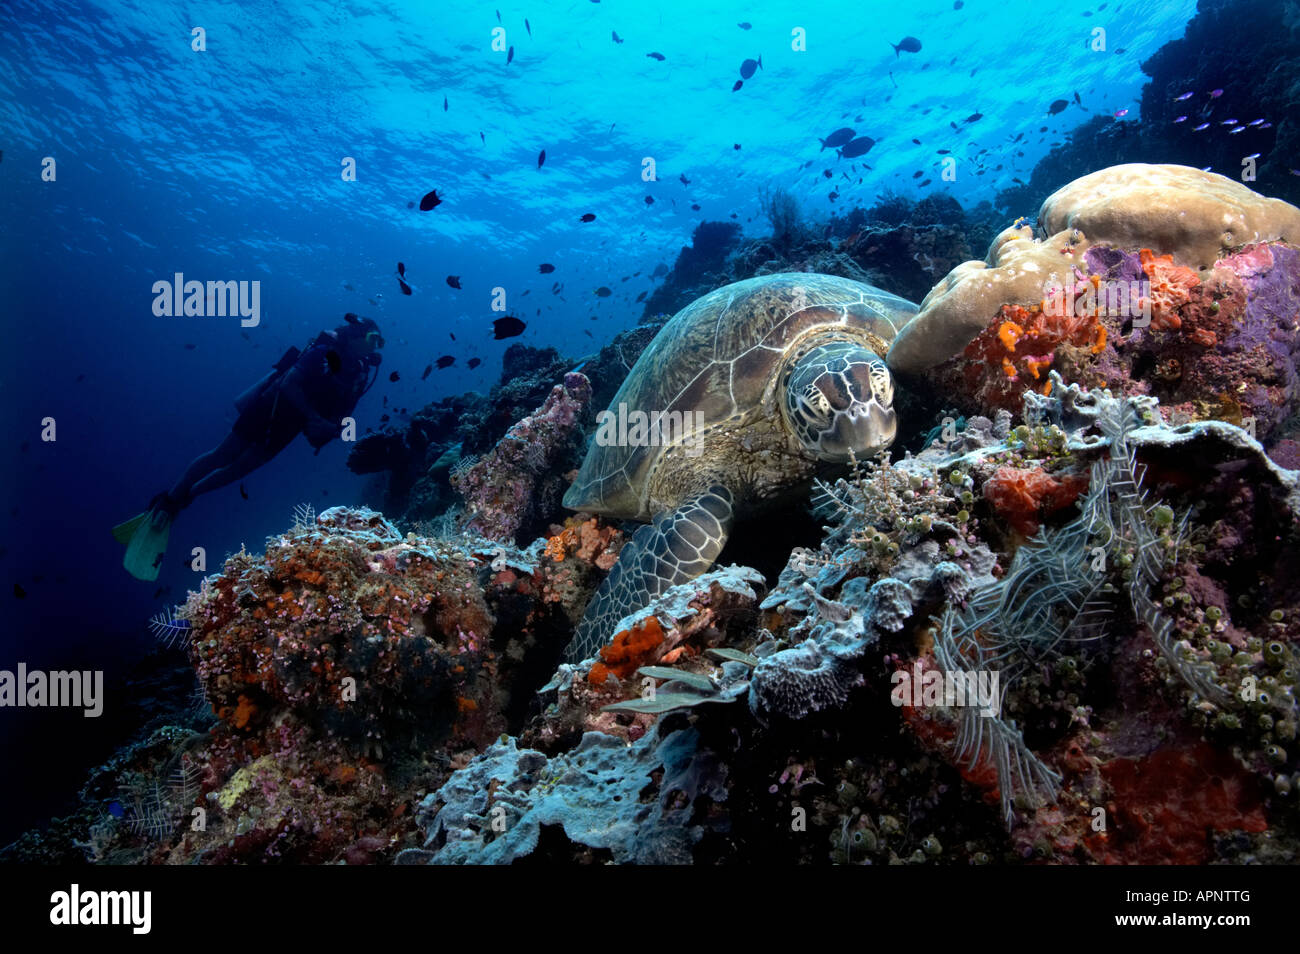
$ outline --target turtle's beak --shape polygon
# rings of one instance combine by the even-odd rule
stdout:
[[[878,403],[874,398],[866,402],[856,402],[846,409],[835,412],[830,427],[820,433],[818,456],[825,460],[837,462],[848,462],[851,453],[858,460],[868,458],[889,447],[896,437],[897,422],[894,410]]]

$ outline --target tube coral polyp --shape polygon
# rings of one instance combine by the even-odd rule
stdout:
[[[1073,503],[1088,486],[1088,478],[1081,475],[1063,474],[1058,477],[1049,474],[1040,467],[1029,468],[1001,467],[984,483],[983,494],[994,508],[1012,527],[1028,536],[1037,530],[1040,519],[1045,515]]]
[[[999,406],[1016,407],[1025,384],[1045,379],[1046,371],[1056,363],[1058,347],[1086,348],[1090,354],[1099,354],[1106,348],[1107,332],[1095,314],[1086,310],[1078,314],[1060,313],[1037,306],[1031,308],[1008,304],[1002,306],[991,324],[967,346],[963,356],[968,360],[966,374],[978,391],[984,391],[989,402]],[[994,381],[986,377],[989,367],[1001,369]]]
[[[651,615],[637,625],[616,635],[610,644],[600,650],[601,661],[594,663],[588,675],[588,681],[594,685],[603,685],[610,672],[624,680],[632,675],[638,667],[649,661],[652,654],[662,645],[665,635],[658,619]]]
[[[1171,255],[1156,256],[1150,249],[1140,249],[1139,256],[1143,271],[1147,275],[1150,285],[1151,328],[1156,330],[1181,328],[1182,321],[1176,310],[1190,299],[1192,289],[1199,285],[1199,276],[1192,269],[1175,265]]]

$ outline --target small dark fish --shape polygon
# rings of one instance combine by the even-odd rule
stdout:
[[[921,145],[922,144],[920,140],[916,138],[914,138],[910,141],[917,145]]]
[[[855,158],[864,155],[874,146],[876,141],[869,137],[859,137],[847,143],[840,150],[836,150],[841,158]]]
[[[83,372],[82,374],[78,374],[75,380],[75,383],[79,383],[85,380],[86,376]]]
[[[242,499],[246,500],[250,499],[248,494],[242,481],[239,487],[239,491]]]
[[[22,599],[26,598],[27,594],[26,590],[18,583],[13,583],[13,591],[15,598]]]
[[[397,371],[393,371],[389,377],[390,382],[396,383],[400,380],[400,376]]]
[[[647,296],[647,292],[643,291],[635,298],[635,302],[640,302],[644,300]]]
[[[931,184],[931,179],[927,178],[922,181],[919,185],[921,187],[925,187]]]
[[[961,10],[964,5],[964,0],[954,0],[953,10]]]
[[[526,30],[529,36],[531,36],[531,28],[529,22],[527,18],[524,19]]]
[[[449,336],[452,341],[456,340],[454,333],[449,332]]]
[[[701,207],[697,204],[692,204],[690,208],[694,211],[700,211]]]
[[[404,263],[399,261],[397,264],[397,272],[400,277],[404,279],[405,273],[405,267]]]
[[[380,416],[380,423],[385,423],[391,420],[390,415],[386,414]]]
[[[476,368],[481,362],[480,358],[475,357],[469,359],[466,366],[470,369]]]
[[[1040,127],[1039,132],[1043,133],[1047,132],[1048,128],[1047,126],[1042,126],[1044,127]]]
[[[399,277],[399,284],[402,294],[408,296],[412,295],[412,291],[411,286]]]
[[[493,321],[494,337],[498,341],[520,335],[526,329],[526,323],[516,317],[508,315]]]
[[[421,211],[428,211],[433,209],[437,206],[441,204],[443,200],[438,196],[436,190],[432,190],[420,199],[419,207]]]
[[[596,219],[596,215],[592,213],[587,213],[581,216],[580,221],[585,222],[591,222]]]
[[[855,130],[845,127],[835,131],[824,139],[820,139],[822,151],[828,147],[834,148],[842,146],[851,141],[855,135]]]
[[[737,80],[734,84],[732,88],[732,92],[740,90],[743,86],[743,80]]]
[[[650,205],[654,204],[654,198],[649,195],[644,197],[645,204]]]
[[[742,147],[740,143],[736,143],[734,144],[733,145],[733,149],[739,151]]]
[[[613,41],[617,44],[622,44],[624,41],[618,35],[616,31],[612,31],[611,33]]]
[[[1075,104],[1081,106],[1081,101],[1079,93],[1074,90],[1073,97]]]
[[[605,286],[600,286],[595,291],[596,297],[609,297],[612,293],[611,289]]]
[[[545,161],[546,157],[546,152],[544,149],[540,151],[538,158],[537,163],[538,170],[542,167]]]
[[[1117,56],[1126,53],[1126,48],[1121,47],[1115,49],[1114,52]]]
[[[748,58],[743,61],[740,67],[740,75],[742,79],[748,80],[755,74],[756,70],[762,67],[761,54],[757,60]]]
[[[192,343],[187,343],[183,346],[187,350],[195,350],[197,346]]]
[[[690,186],[690,180],[682,173],[679,177],[679,181],[685,186]]]
[[[448,100],[446,96],[444,96],[444,112],[448,111],[449,105]]]
[[[832,177],[833,174],[831,169],[824,169],[823,172],[823,176],[828,179]]]
[[[482,144],[485,145],[485,137],[484,133],[480,130],[480,136]]]
[[[423,371],[421,375],[421,381],[425,380],[429,375],[433,369],[433,365],[429,363]]]
[[[923,175],[923,171],[918,170],[918,171],[913,174],[912,178],[916,179]]]
[[[966,123],[972,123],[978,121],[983,118],[983,113],[975,112],[968,117],[963,121]]]
[[[740,29],[748,31],[752,28],[752,24],[746,21],[738,23],[738,26]]]
[[[922,47],[920,39],[910,36],[906,36],[901,40],[899,44],[890,44],[896,50],[896,59],[904,51],[911,53],[915,53],[920,51]]]
[[[837,200],[840,194],[836,191],[831,191],[828,196],[829,200],[833,202]]]
[[[544,274],[555,272],[555,265],[548,263],[543,263],[538,266],[539,273]]]
[[[940,149],[936,152],[941,155],[945,155],[950,154],[950,150],[946,149]]]
[[[460,276],[450,275],[446,277],[446,282],[452,289],[461,289]]]
[[[511,45],[508,50],[507,61],[508,66],[513,60],[514,56],[514,49]]]
[[[1059,99],[1054,101],[1050,104],[1048,109],[1049,115],[1055,115],[1060,113],[1069,106],[1068,100],[1063,99]]]
[[[441,370],[452,366],[455,362],[455,357],[451,355],[445,355],[438,358],[436,364],[437,368]]]
[[[663,61],[667,58],[663,54],[656,52],[652,52],[645,55],[649,58],[652,58],[658,61]]]
[[[499,10],[496,10],[495,12],[499,23],[501,23],[501,16]]]

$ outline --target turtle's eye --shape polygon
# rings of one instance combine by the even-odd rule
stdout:
[[[821,389],[814,384],[809,384],[804,389],[799,402],[799,409],[803,416],[813,423],[823,424],[829,420],[832,411],[830,402]]]

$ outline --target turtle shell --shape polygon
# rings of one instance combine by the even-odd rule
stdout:
[[[729,423],[741,426],[760,417],[778,413],[774,398],[782,371],[808,349],[836,338],[863,341],[883,357],[897,333],[917,311],[917,305],[872,286],[841,277],[811,273],[777,273],[726,285],[690,303],[669,321],[641,355],[610,404],[609,412],[618,415],[623,404],[628,412],[697,412],[688,418],[698,431]],[[648,520],[646,482],[658,457],[671,449],[662,445],[640,446],[603,445],[593,439],[578,475],[563,499],[567,508],[626,518]]]

